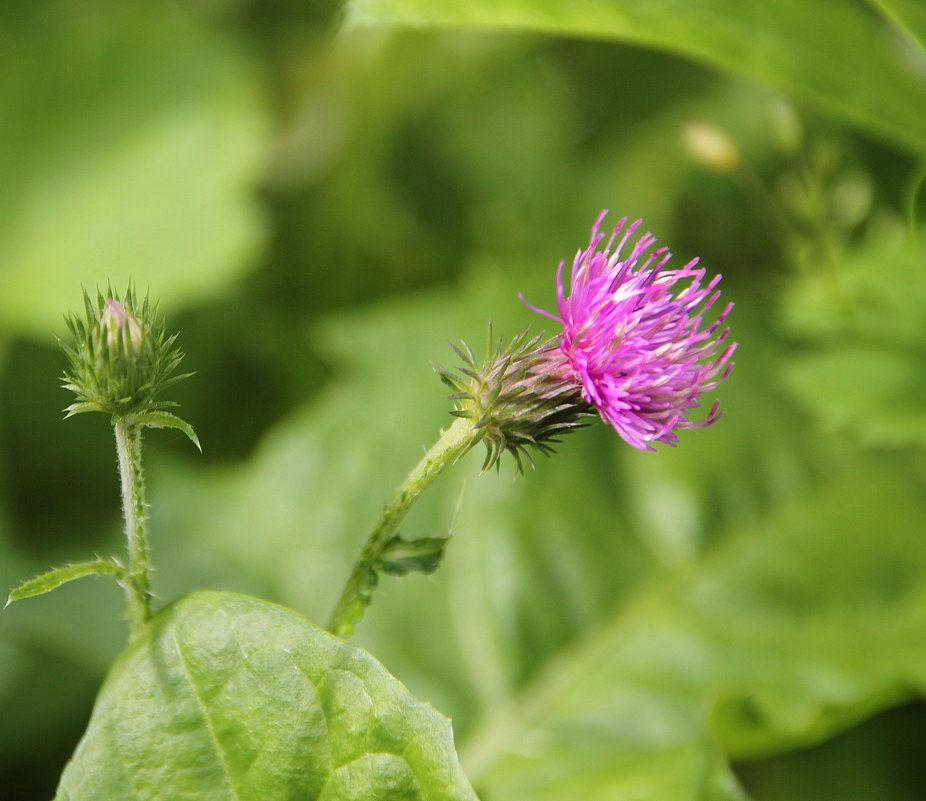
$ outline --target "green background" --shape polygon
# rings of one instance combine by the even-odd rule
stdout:
[[[110,427],[98,414],[62,421],[64,360],[54,344],[82,289],[133,281],[159,299],[196,375],[175,392],[205,448],[200,457],[180,433],[153,432],[146,438],[157,594],[165,601],[199,588],[250,592],[323,622],[362,540],[392,489],[449,419],[444,391],[428,362],[455,363],[447,342],[464,338],[479,350],[489,318],[501,335],[549,325],[516,299],[551,308],[555,266],[585,244],[599,210],[640,218],[681,263],[699,255],[737,306],[729,320],[740,347],[734,372],[718,393],[727,415],[711,430],[683,433],[679,449],[640,454],[599,424],[571,436],[533,472],[480,475],[477,454],[442,478],[408,520],[407,537],[455,533],[443,567],[432,577],[386,578],[356,638],[417,695],[451,718],[463,767],[482,799],[706,799],[902,801],[925,798],[926,688],[926,265],[919,191],[926,152],[926,16],[916,1],[526,0],[356,0],[351,5],[203,0],[187,3],[14,1],[0,11],[0,586],[9,587],[51,565],[119,553],[120,523]],[[97,578],[10,607],[0,617],[0,796],[15,801],[48,798],[85,725],[102,677],[124,642],[120,589]],[[701,125],[726,134],[734,160],[717,167],[690,145]]]

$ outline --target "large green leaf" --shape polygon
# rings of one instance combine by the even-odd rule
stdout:
[[[99,696],[86,735],[64,773],[56,798],[62,801],[109,799],[178,801],[183,798],[204,801],[365,801],[372,799],[459,801],[476,799],[457,765],[449,721],[415,699],[370,656],[314,627],[293,612],[249,597],[218,593],[199,593],[183,598],[162,611],[114,665]]]
[[[902,46],[899,39],[861,3],[842,0],[793,0],[734,2],[727,0],[663,0],[643,3],[632,0],[601,0],[579,3],[568,0],[481,0],[351,0],[348,20],[357,25],[376,23],[527,30],[617,40],[670,51],[749,76],[810,101],[918,154],[926,150],[926,82],[922,70],[922,53]],[[912,29],[920,30],[922,11],[897,2],[898,17],[903,9]]]
[[[837,482],[822,495],[799,502],[755,528],[745,529],[682,571],[656,575],[575,644],[549,659],[540,672],[463,741],[463,763],[479,791],[511,799],[645,798],[666,799],[701,797],[694,789],[709,786],[724,752],[740,757],[781,750],[815,740],[899,697],[912,685],[924,689],[926,613],[926,549],[920,536],[925,520],[909,489],[865,475]],[[884,535],[882,504],[892,509],[890,537]],[[481,513],[496,518],[503,510],[495,506]],[[869,647],[858,650],[860,637]]]
[[[63,313],[79,301],[81,286],[105,288],[109,281],[123,288],[130,277],[141,288],[150,287],[166,306],[194,297],[213,296],[230,280],[241,273],[261,234],[250,190],[261,166],[264,114],[259,101],[256,66],[238,43],[178,8],[166,4],[62,2],[14,3],[0,18],[0,103],[5,113],[0,132],[0,319],[3,327],[47,337],[60,323]]]

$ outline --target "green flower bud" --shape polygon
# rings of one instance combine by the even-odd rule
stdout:
[[[96,303],[84,292],[85,317],[70,314],[66,321],[73,338],[73,344],[60,342],[70,365],[63,378],[63,386],[75,393],[77,400],[66,408],[67,416],[90,411],[98,411],[117,416],[151,414],[177,404],[155,399],[161,392],[189,375],[174,375],[183,355],[175,345],[176,335],[166,336],[162,319],[146,298],[139,305],[130,286],[122,299],[110,289],[105,296],[98,292]]]

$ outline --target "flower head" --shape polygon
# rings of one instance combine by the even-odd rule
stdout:
[[[626,217],[618,223],[605,245],[599,228],[607,212],[602,212],[595,224],[588,248],[579,251],[573,263],[568,296],[563,285],[563,262],[557,273],[557,315],[531,306],[536,311],[563,324],[559,345],[562,360],[555,366],[563,379],[577,386],[583,399],[594,406],[603,420],[614,427],[624,440],[636,448],[653,450],[652,442],[677,443],[676,429],[708,427],[720,417],[719,405],[716,401],[704,418],[694,421],[687,415],[699,405],[701,394],[715,388],[728,375],[736,343],[722,346],[730,329],[719,330],[733,305],[729,303],[712,322],[704,326],[704,315],[720,297],[718,274],[702,286],[706,271],[697,267],[697,258],[677,270],[666,268],[672,254],[664,247],[652,249],[657,239],[647,232],[629,245],[641,221],[627,225]]]

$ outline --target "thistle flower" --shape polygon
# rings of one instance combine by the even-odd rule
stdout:
[[[704,315],[719,298],[719,274],[702,287],[706,271],[697,267],[697,258],[679,269],[667,269],[671,254],[666,247],[650,250],[657,240],[649,232],[628,245],[642,221],[626,225],[627,217],[620,220],[602,250],[603,233],[598,231],[607,211],[596,220],[588,247],[578,252],[572,267],[568,297],[564,289],[562,261],[557,272],[557,315],[527,304],[531,309],[562,324],[563,330],[557,347],[563,358],[556,366],[561,379],[577,387],[583,399],[596,408],[601,418],[635,448],[653,450],[652,442],[677,443],[676,429],[708,427],[721,416],[717,401],[703,419],[693,421],[688,414],[699,405],[701,394],[714,389],[731,371],[735,342],[721,349],[730,329],[717,332],[734,304],[728,304],[713,322],[704,327]]]

